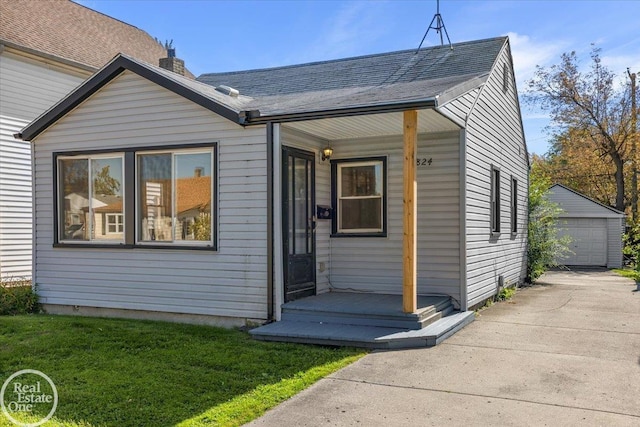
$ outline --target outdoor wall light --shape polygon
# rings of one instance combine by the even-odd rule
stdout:
[[[331,157],[333,153],[333,149],[329,146],[328,146],[323,149],[322,160],[322,161],[329,160],[330,160]]]

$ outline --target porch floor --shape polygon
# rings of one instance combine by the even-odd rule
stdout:
[[[452,335],[474,319],[474,312],[455,312],[448,296],[419,296],[418,301],[418,309],[413,313],[403,313],[402,308],[402,295],[341,292],[330,292],[283,304],[281,321],[265,325],[251,330],[250,334],[256,339],[263,340],[364,347],[369,348],[405,348],[433,346]]]

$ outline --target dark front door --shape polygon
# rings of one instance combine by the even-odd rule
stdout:
[[[315,267],[315,198],[315,167],[314,154],[296,149],[284,147],[283,152],[283,186],[282,190],[283,198],[283,216],[284,284],[285,302],[308,296],[315,295],[316,288]]]

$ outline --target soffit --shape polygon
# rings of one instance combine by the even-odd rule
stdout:
[[[338,140],[399,135],[403,134],[403,112],[398,112],[331,118],[286,123],[284,126],[330,141]],[[418,134],[447,132],[459,130],[459,126],[432,109],[426,109],[418,111]]]

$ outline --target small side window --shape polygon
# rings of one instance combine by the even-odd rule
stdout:
[[[503,66],[503,86],[502,88],[505,93],[507,92],[509,85],[509,68],[506,63]]]
[[[491,233],[500,233],[500,170],[492,166],[491,171],[491,186],[490,205],[490,209]]]
[[[512,175],[511,180],[511,233],[515,235],[518,231],[518,182]]]

